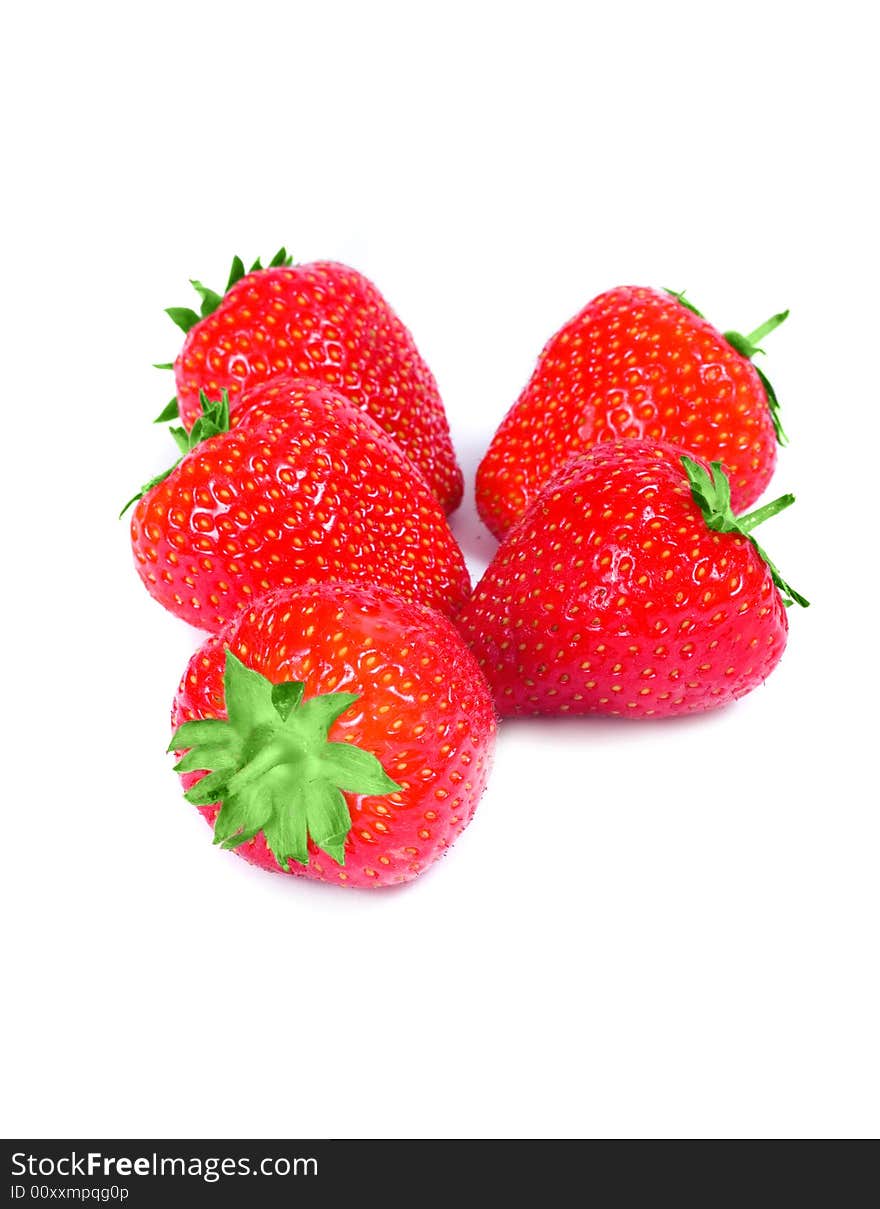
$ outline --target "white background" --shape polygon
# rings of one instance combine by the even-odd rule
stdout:
[[[3,523],[5,1106],[0,1126],[7,1136],[297,1136],[872,1135],[879,1130],[876,549],[878,192],[873,177],[879,97],[867,3],[613,4],[175,4],[171,5],[18,5],[4,32]],[[190,304],[189,275],[221,287],[232,254],[269,256],[284,241],[299,260],[335,256],[371,275],[411,329],[440,382],[470,492],[454,527],[476,572],[493,547],[472,513],[473,470],[495,426],[524,383],[545,338],[595,293],[624,282],[683,288],[719,326],[748,330],[785,305],[793,315],[766,343],[790,438],[771,491],[796,491],[798,505],[766,526],[761,540],[813,608],[792,611],[789,651],[767,685],[727,712],[672,724],[555,721],[504,725],[490,785],[473,825],[442,864],[404,891],[352,893],[267,875],[212,847],[207,827],[182,799],[165,750],[169,701],[197,635],[150,601],[133,572],[120,503],[174,453],[167,435],[149,424],[172,390],[150,361],[172,359],[181,339],[161,308]]]

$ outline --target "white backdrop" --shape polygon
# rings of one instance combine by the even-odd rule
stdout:
[[[4,864],[6,1096],[0,1125],[7,1136],[306,1136],[861,1135],[878,1133],[878,824],[876,781],[876,533],[878,192],[873,174],[879,94],[864,3],[454,4],[155,3],[140,10],[86,2],[18,7],[4,34],[4,283],[3,656],[6,709]],[[473,824],[443,863],[407,890],[361,895],[267,875],[212,847],[205,823],[183,802],[165,750],[170,696],[198,635],[153,604],[136,578],[118,507],[172,452],[168,435],[148,424],[172,391],[150,362],[173,358],[180,338],[161,308],[191,304],[188,276],[221,287],[232,254],[269,256],[284,241],[298,259],[342,258],[371,276],[407,323],[440,382],[469,491],[454,527],[477,574],[494,546],[472,511],[473,470],[495,426],[526,380],[543,341],[592,295],[621,282],[683,288],[717,325],[747,331],[786,305],[792,318],[766,342],[790,437],[770,492],[796,491],[798,504],[762,529],[762,543],[813,608],[792,613],[789,650],[768,685],[726,712],[664,725],[579,721],[505,724],[489,788]]]

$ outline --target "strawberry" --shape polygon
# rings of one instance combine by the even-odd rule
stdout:
[[[203,403],[203,414],[188,435],[181,428],[174,432],[185,453],[173,469],[145,486],[132,516],[131,537],[138,572],[149,592],[166,608],[200,628],[214,632],[270,589],[331,579],[393,584],[401,595],[452,613],[464,602],[470,587],[466,566],[440,506],[406,456],[374,420],[327,386],[302,380],[278,379],[249,391],[239,402],[239,424],[230,430],[227,405]]]
[[[721,460],[730,479],[733,508],[738,512],[753,503],[769,484],[775,466],[777,440],[784,443],[776,395],[766,376],[750,362],[761,340],[788,316],[781,312],[746,337],[736,332],[720,333],[681,295],[637,287],[620,287],[595,298],[548,341],[526,387],[498,429],[477,471],[476,494],[479,513],[492,532],[500,538],[520,516],[553,473],[572,456],[602,442],[626,438],[666,440],[702,458]]]
[[[661,717],[704,710],[738,699],[766,679],[782,655],[788,633],[786,603],[808,603],[783,581],[750,533],[757,524],[794,502],[789,494],[737,520],[731,511],[729,483],[717,461],[708,469],[668,443],[626,441],[601,445],[569,462],[549,483],[506,537],[458,622],[490,683],[500,715],[601,713],[632,717]]]
[[[496,726],[488,685],[451,622],[432,610],[405,600],[386,588],[331,583],[279,591],[263,598],[219,636],[211,636],[192,658],[180,683],[171,718],[176,729],[169,749],[189,749],[177,764],[188,798],[214,827],[215,841],[263,868],[350,886],[380,886],[409,881],[440,857],[470,821],[488,778]]]
[[[412,337],[374,285],[356,270],[328,261],[293,266],[283,247],[265,270],[258,261],[246,275],[242,261],[235,256],[224,297],[193,280],[202,301],[199,314],[188,308],[169,308],[167,313],[187,335],[174,365],[177,395],[158,419],[170,419],[179,414],[187,430],[200,418],[200,393],[217,402],[226,390],[233,424],[237,423],[243,397],[250,388],[280,376],[305,377],[327,383],[358,407],[370,414],[414,462],[447,512],[456,509],[462,497],[462,475],[455,458],[446,416],[433,375],[419,354]]]

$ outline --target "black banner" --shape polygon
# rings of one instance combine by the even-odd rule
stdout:
[[[417,1205],[453,1197],[498,1202],[501,1196],[526,1204],[553,1204],[589,1200],[603,1206],[653,1202],[673,1196],[677,1203],[714,1204],[719,1196],[746,1198],[749,1205],[789,1201],[799,1187],[822,1203],[856,1206],[867,1203],[869,1151],[861,1147],[844,1166],[832,1159],[835,1149],[808,1142],[770,1143],[712,1142],[702,1162],[695,1160],[688,1142],[540,1141],[322,1140],[307,1141],[103,1140],[3,1141],[2,1203],[30,1208],[36,1205],[116,1205],[136,1209],[180,1202],[188,1206],[273,1206],[343,1204],[339,1197],[351,1198],[351,1204]],[[631,1153],[638,1145],[644,1153],[636,1158]]]

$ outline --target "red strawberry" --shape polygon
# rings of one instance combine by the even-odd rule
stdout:
[[[447,612],[457,611],[470,590],[467,569],[438,502],[395,442],[369,417],[326,386],[301,380],[279,379],[248,392],[240,402],[240,423],[230,431],[225,405],[208,405],[189,435],[176,430],[180,443],[196,442],[171,472],[147,485],[132,517],[131,534],[137,568],[147,589],[163,606],[202,629],[216,631],[263,593],[279,587],[333,579],[393,584],[400,594]]]
[[[457,507],[462,497],[462,475],[455,458],[444,408],[433,375],[419,354],[412,337],[374,285],[356,270],[329,261],[293,266],[282,248],[266,270],[257,262],[247,275],[240,259],[235,257],[224,297],[193,281],[202,299],[201,316],[188,308],[169,308],[168,313],[187,335],[174,366],[178,394],[159,419],[171,418],[178,413],[189,430],[200,415],[200,391],[214,402],[227,390],[233,425],[237,420],[245,391],[284,374],[324,381],[371,416],[391,435],[416,465],[448,513]]]
[[[794,502],[788,495],[737,521],[731,510],[729,484],[717,462],[711,472],[670,445],[635,440],[603,445],[569,462],[550,482],[501,545],[458,623],[488,678],[501,715],[602,713],[632,717],[660,717],[709,709],[744,695],[768,677],[785,648],[788,627],[783,594],[806,606],[807,602],[785,584],[750,534],[755,525]]]
[[[495,717],[487,684],[452,624],[434,611],[401,599],[390,590],[349,584],[324,584],[279,592],[264,598],[219,637],[210,637],[188,664],[174,703],[172,749],[190,748],[177,765],[189,798],[215,828],[215,840],[261,867],[350,886],[378,886],[409,881],[439,857],[469,823],[486,783],[495,737]]]
[[[751,362],[761,340],[784,320],[789,312],[778,314],[747,337],[731,331],[722,335],[682,296],[639,287],[620,287],[597,297],[550,339],[526,388],[500,425],[477,471],[476,498],[481,517],[496,536],[503,536],[549,479],[571,456],[602,442],[626,438],[665,440],[706,459],[721,460],[729,477],[734,512],[750,506],[768,486],[776,463],[776,441],[784,442],[775,393],[767,378]]]

